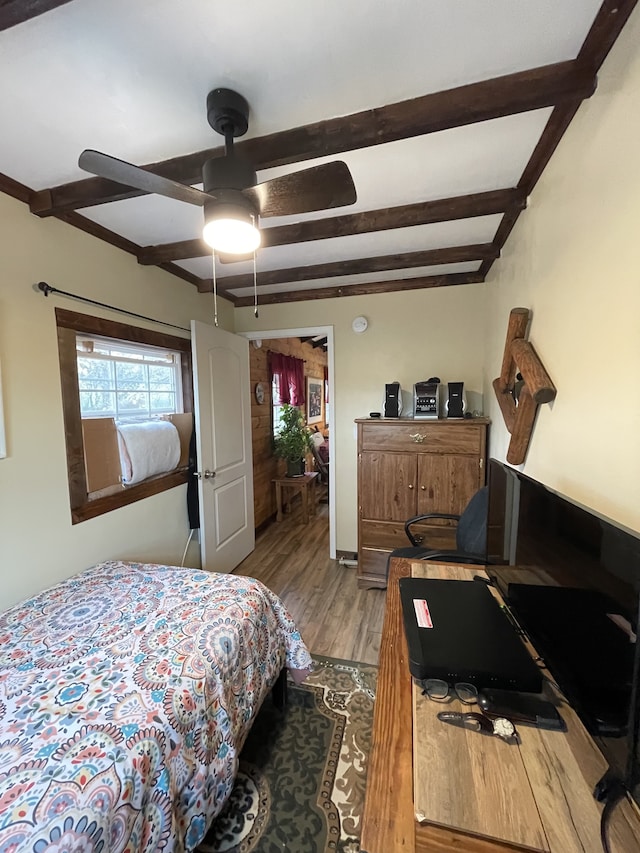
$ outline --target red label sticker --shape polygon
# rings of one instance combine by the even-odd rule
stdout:
[[[414,599],[413,602],[418,626],[422,628],[433,628],[431,616],[427,602],[423,599]]]

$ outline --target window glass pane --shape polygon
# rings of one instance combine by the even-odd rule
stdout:
[[[173,368],[155,365],[148,365],[148,371],[149,383],[153,386],[161,386],[166,390],[173,390],[175,372]]]
[[[113,387],[113,367],[110,362],[84,357],[78,357],[77,361],[78,367],[79,388],[83,388],[85,382],[98,380],[109,381]]]
[[[124,357],[141,361],[143,360],[144,356],[142,352],[137,352],[132,348],[131,350],[115,347],[106,347],[105,352],[114,358]]]
[[[141,390],[147,388],[148,378],[147,369],[145,365],[118,361],[115,363],[117,384],[120,389],[134,389]]]
[[[133,380],[127,381],[119,380],[117,384],[118,392],[123,392],[148,391],[148,383]]]
[[[111,392],[93,391],[80,391],[80,401],[82,417],[113,417],[116,413],[115,393]]]
[[[278,434],[281,426],[280,419],[280,415],[282,408],[279,403],[280,395],[279,386],[280,388],[280,376],[274,374],[272,384],[272,433],[274,436]]]
[[[165,393],[157,393],[152,391],[149,396],[150,400],[150,409],[153,414],[160,414],[171,413],[175,411],[175,399],[173,394]]]
[[[117,397],[117,405],[118,415],[123,415],[140,414],[147,415],[149,410],[148,403],[148,394],[141,392],[118,392]]]

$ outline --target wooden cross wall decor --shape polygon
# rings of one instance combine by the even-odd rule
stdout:
[[[506,458],[509,463],[515,465],[521,464],[525,460],[539,404],[551,402],[556,397],[557,391],[541,362],[532,345],[524,339],[530,316],[529,308],[514,308],[510,313],[501,372],[500,376],[493,381],[493,387],[507,428],[511,435],[509,446]],[[516,382],[516,373],[522,376],[521,382]]]

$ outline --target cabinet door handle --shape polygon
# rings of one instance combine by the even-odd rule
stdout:
[[[409,484],[408,488],[411,490],[413,490],[414,487],[413,484]]]
[[[410,434],[409,437],[416,443],[420,443],[424,442],[427,437],[428,436],[418,433],[414,434]]]
[[[424,490],[422,491],[426,490],[426,486],[422,485],[421,488],[421,490]]]

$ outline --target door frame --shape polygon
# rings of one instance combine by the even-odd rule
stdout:
[[[249,340],[265,340],[283,338],[327,336],[327,344],[329,395],[329,402],[330,406],[328,423],[333,471],[329,477],[329,558],[336,560],[336,537],[335,464],[336,452],[335,403],[334,336],[334,325],[324,325],[297,328],[235,332]]]

